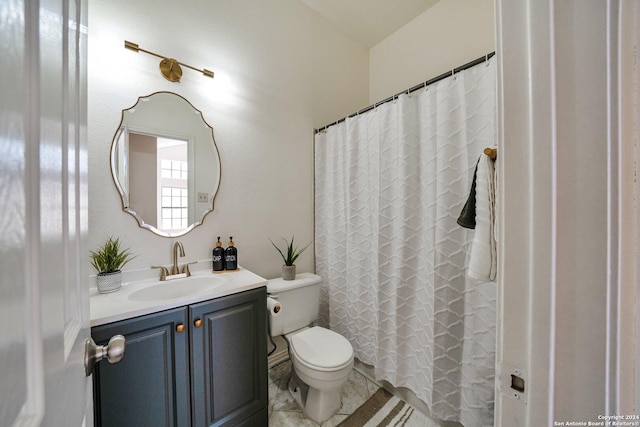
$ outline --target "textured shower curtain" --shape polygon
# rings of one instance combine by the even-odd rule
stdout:
[[[467,198],[475,164],[483,149],[496,144],[496,83],[495,58],[487,62],[352,118],[316,135],[315,148],[316,194],[315,201],[317,273],[324,279],[321,301],[321,322],[345,336],[353,345],[356,357],[375,368],[376,379],[387,381],[396,387],[407,387],[428,405],[434,418],[459,421],[468,426],[493,426],[495,343],[495,282],[478,283],[466,277],[466,267],[473,231],[459,227],[456,220]]]

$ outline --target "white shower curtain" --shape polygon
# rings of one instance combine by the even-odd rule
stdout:
[[[495,63],[493,59],[418,91],[405,95],[317,134],[315,144],[316,195],[315,200],[317,273],[324,279],[321,308],[321,323],[342,334],[352,343],[357,358],[375,367],[376,378],[411,390],[428,405],[434,418],[459,421],[468,426],[493,426],[494,365],[495,361],[495,283],[472,282],[465,274],[472,231],[458,227],[456,220],[468,196],[474,166],[484,147],[496,145],[496,82]]]

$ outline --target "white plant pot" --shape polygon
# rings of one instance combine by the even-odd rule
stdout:
[[[97,288],[99,293],[108,293],[117,291],[121,288],[122,284],[122,272],[119,270],[115,272],[105,273],[99,273],[97,276]]]
[[[296,267],[295,265],[289,266],[283,265],[282,268],[282,278],[285,280],[294,280],[296,276]]]

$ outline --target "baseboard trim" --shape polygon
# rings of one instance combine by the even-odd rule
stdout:
[[[288,345],[283,336],[277,336],[272,338],[276,346],[274,351],[268,358],[268,368],[270,369],[275,366],[289,359]],[[269,341],[269,351],[273,350],[272,349]]]

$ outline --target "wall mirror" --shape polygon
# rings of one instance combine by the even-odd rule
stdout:
[[[113,140],[111,150],[111,171],[114,182],[121,197],[123,210],[135,217],[141,227],[165,237],[174,237],[183,235],[202,223],[206,215],[213,210],[214,200],[220,183],[221,169],[219,154],[213,135],[213,128],[205,121],[201,112],[182,96],[169,92],[157,92],[150,95],[139,97],[135,105],[122,111],[122,118]]]

